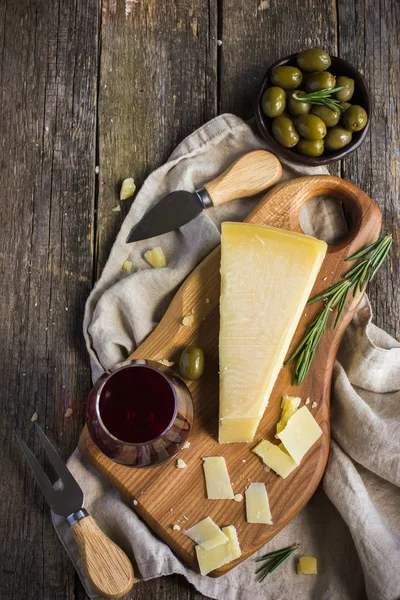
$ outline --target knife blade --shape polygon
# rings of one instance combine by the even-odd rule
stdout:
[[[152,208],[143,217],[132,229],[126,241],[128,243],[151,238],[177,229],[197,217],[204,209],[222,204],[231,200],[257,195],[278,181],[282,173],[282,167],[277,157],[271,153],[264,150],[256,150],[243,155],[219,176],[194,193],[182,190],[172,192],[163,198]]]

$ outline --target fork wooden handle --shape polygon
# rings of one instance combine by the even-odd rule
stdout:
[[[134,573],[132,565],[125,553],[112,541],[103,532],[92,517],[88,515],[75,523],[69,528],[77,545],[89,579],[94,588],[103,596],[110,598],[119,598],[131,590],[134,582]]]

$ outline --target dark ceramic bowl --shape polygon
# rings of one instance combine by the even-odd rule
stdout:
[[[352,140],[345,148],[335,152],[331,152],[325,151],[323,155],[319,157],[309,157],[299,154],[293,149],[286,148],[277,143],[272,134],[272,120],[264,115],[261,106],[261,99],[264,92],[271,85],[270,78],[273,69],[280,66],[287,65],[297,66],[296,61],[297,53],[276,62],[269,67],[264,78],[257,96],[255,106],[255,112],[257,124],[262,135],[268,142],[271,148],[277,155],[294,162],[311,166],[317,166],[331,163],[344,158],[358,148],[364,140],[369,129],[371,117],[371,110],[370,95],[364,77],[350,63],[343,59],[331,55],[331,67],[327,70],[336,76],[343,75],[353,78],[355,82],[355,91],[350,104],[359,104],[366,110],[368,117],[368,122],[364,129],[359,132],[353,133]]]

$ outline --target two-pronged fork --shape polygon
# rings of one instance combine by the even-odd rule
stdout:
[[[35,423],[36,429],[51,463],[61,480],[61,485],[55,488],[34,455],[22,439],[17,435],[18,440],[42,490],[45,497],[53,512],[66,518],[73,537],[78,547],[89,578],[93,586],[101,595],[111,598],[119,598],[128,592],[132,587],[134,580],[134,574],[132,566],[126,554],[102,532],[94,520],[83,507],[84,496],[80,487],[40,427]]]

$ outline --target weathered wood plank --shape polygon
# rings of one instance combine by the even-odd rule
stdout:
[[[400,5],[396,0],[383,0],[379,3],[369,0],[360,0],[356,3],[338,0],[339,36],[339,46],[342,57],[352,62],[365,76],[371,93],[373,104],[373,117],[368,137],[359,150],[343,162],[342,176],[356,183],[370,195],[383,211],[383,232],[393,234],[394,244],[390,258],[379,272],[374,282],[369,285],[368,293],[375,313],[374,321],[390,334],[400,339],[400,202],[400,156],[399,152],[400,138],[400,88],[398,84],[400,77],[400,52],[399,39]]]
[[[172,2],[116,0],[102,0],[102,28],[99,103],[99,133],[100,179],[97,240],[97,273],[101,271],[122,221],[130,206],[130,201],[122,203],[120,213],[111,211],[118,203],[120,182],[126,177],[133,176],[139,185],[149,173],[162,164],[180,141],[192,131],[216,115],[216,60],[217,56],[216,33],[216,0],[197,0],[189,3],[183,0]]]
[[[1,145],[0,172],[2,195],[0,206],[0,264],[2,300],[0,315],[0,382],[2,393],[1,437],[3,441],[1,454],[2,508],[0,517],[1,543],[1,596],[10,599],[68,600],[74,598],[75,572],[52,527],[48,509],[15,440],[14,432],[18,431],[41,458],[44,454],[36,440],[30,418],[34,412],[64,458],[74,449],[83,420],[83,404],[90,382],[87,358],[81,334],[81,326],[84,303],[92,284],[92,235],[95,152],[95,96],[97,69],[97,2],[76,0],[31,2],[11,2],[0,2],[0,141]],[[67,407],[73,407],[74,418],[63,418]]]

